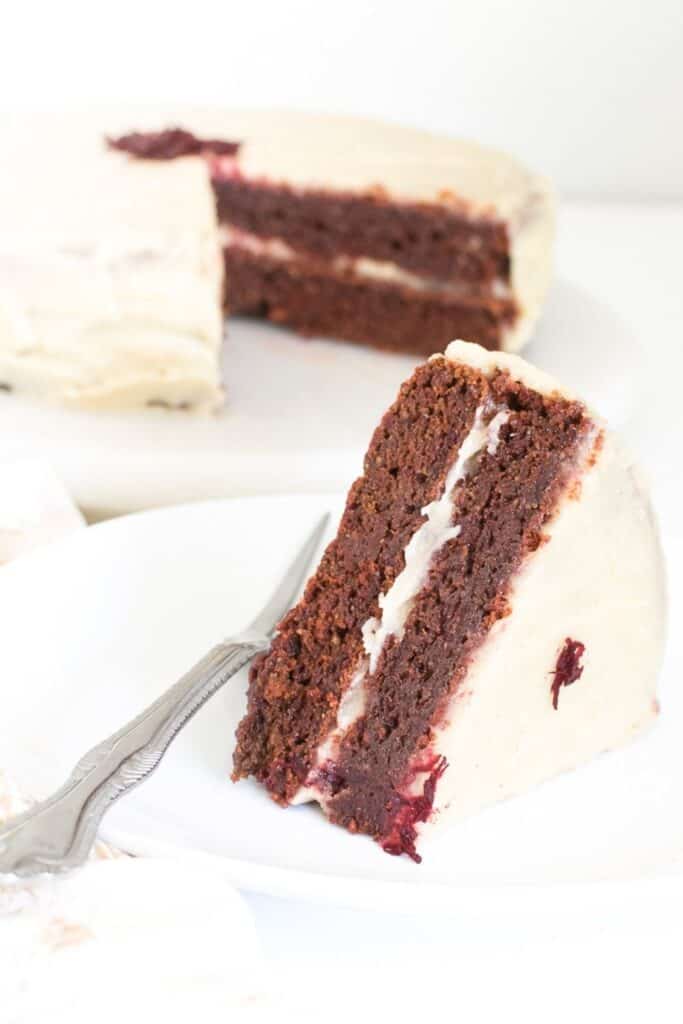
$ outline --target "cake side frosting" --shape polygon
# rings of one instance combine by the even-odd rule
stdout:
[[[582,763],[598,753],[625,744],[653,721],[657,714],[656,685],[664,645],[665,595],[663,562],[651,509],[633,463],[610,433],[605,435],[596,459],[579,478],[579,488],[569,491],[547,533],[547,541],[528,559],[514,581],[511,599],[512,613],[494,626],[471,666],[464,688],[455,695],[433,742],[433,753],[447,760],[452,769],[445,772],[436,791],[433,825],[469,814],[490,803],[521,793],[547,778]],[[562,687],[556,680],[557,665],[568,644],[580,645],[574,681]]]
[[[3,235],[0,241],[0,380],[6,387],[79,406],[162,404],[211,408],[221,400],[219,353],[222,336],[222,265],[213,198],[205,166],[201,160],[185,159],[157,166],[131,161],[106,149],[102,133],[69,118],[35,117],[6,119],[0,141],[3,186],[0,196]]]
[[[552,256],[555,238],[555,201],[550,188],[540,190],[532,202],[528,216],[510,234],[510,287],[518,305],[519,313],[516,323],[503,331],[501,348],[505,351],[519,352],[529,341],[540,316],[552,276],[553,262]]]

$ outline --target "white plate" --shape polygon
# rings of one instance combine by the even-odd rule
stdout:
[[[106,821],[105,837],[135,852],[212,858],[239,886],[275,893],[369,905],[462,905],[476,898],[477,906],[528,905],[529,886],[546,885],[553,907],[577,908],[577,884],[610,878],[631,887],[640,879],[644,902],[652,885],[683,886],[675,877],[683,865],[683,712],[681,692],[672,656],[663,687],[663,716],[653,732],[627,750],[601,757],[586,767],[445,831],[422,845],[423,864],[389,857],[365,837],[354,837],[328,824],[315,806],[280,810],[252,781],[234,785],[228,780],[234,729],[244,707],[245,673],[238,677],[203,710],[177,740],[156,776],[113,809]],[[41,797],[63,780],[80,753],[150,702],[217,640],[244,625],[259,607],[329,497],[301,496],[221,501],[142,513],[99,525],[0,570],[0,700],[0,766],[10,768],[27,790]],[[619,886],[604,889],[604,899],[621,900]]]
[[[88,510],[126,511],[181,501],[253,494],[344,490],[358,469],[372,429],[418,360],[341,343],[303,340],[290,332],[263,323],[231,319],[223,362],[227,397],[225,409],[213,418],[154,410],[118,414],[74,412],[32,404],[13,395],[0,395],[0,455],[39,454],[52,462],[79,503]],[[629,431],[630,416],[647,361],[649,336],[669,334],[672,315],[657,293],[678,294],[677,280],[667,289],[666,270],[675,270],[682,218],[657,219],[655,211],[642,222],[634,209],[586,208],[575,205],[563,208],[558,250],[558,274],[539,328],[527,353],[532,360],[581,394],[615,425]],[[611,247],[618,229],[647,252],[652,244],[645,229],[656,230],[656,248],[661,264],[645,282],[638,263],[620,263]],[[639,334],[636,321],[644,313],[648,334]],[[668,239],[673,256],[662,247]]]

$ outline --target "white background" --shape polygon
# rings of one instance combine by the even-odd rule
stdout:
[[[0,109],[40,108],[101,102],[171,100],[243,106],[290,106],[383,116],[500,145],[554,178],[566,196],[610,200],[683,200],[683,0],[464,0],[308,2],[304,0],[175,3],[19,2],[0,2]],[[427,916],[383,915],[308,906],[255,895],[249,897],[276,990],[286,991],[291,979],[305,982],[298,991],[311,1006],[328,984],[363,998],[358,991],[400,991],[406,1006],[417,1007],[423,994],[445,998],[443,1020],[500,1020],[502,1004],[509,1020],[680,1020],[680,1011],[664,995],[664,981],[679,971],[680,925],[670,932],[658,925],[641,934],[600,920],[586,920],[584,936],[569,935],[560,920],[539,931],[518,920],[501,932],[486,923]],[[614,236],[611,212],[603,211],[580,232],[581,251],[574,260],[575,234],[560,233],[560,256],[569,251],[577,277],[591,262],[583,258],[587,245],[628,265],[640,283],[651,266],[651,294],[616,283],[608,299],[642,339],[652,330],[650,309],[659,310],[657,339],[681,333],[680,294],[673,265],[679,221],[630,206],[622,233]],[[655,262],[665,237],[663,270]]]
[[[16,0],[4,4],[0,40],[0,106],[13,109],[100,101],[183,100],[242,106],[291,106],[385,116],[503,146],[553,177],[567,194],[584,196],[657,199],[683,197],[683,3],[679,0],[349,0],[332,3],[321,0],[209,0],[99,3],[65,0],[55,3]]]

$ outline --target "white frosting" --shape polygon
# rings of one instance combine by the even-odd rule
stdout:
[[[656,717],[656,683],[664,642],[665,596],[663,563],[649,502],[631,461],[608,434],[597,463],[582,476],[579,497],[565,500],[548,533],[550,539],[535,552],[513,583],[512,614],[495,624],[452,703],[433,749],[450,763],[436,789],[434,824],[469,814],[488,804],[522,792],[545,779],[580,764],[596,754],[627,742]],[[567,637],[585,644],[582,675],[574,684],[559,690],[558,709],[553,707],[550,689],[558,656]]]
[[[271,237],[266,238],[227,224],[222,223],[219,227],[219,238],[221,245],[225,248],[235,248],[245,250],[251,254],[281,261],[290,261],[301,257],[284,239]]]
[[[164,163],[139,162],[105,149],[102,129],[80,119],[37,117],[5,117],[0,134],[0,218],[4,227],[0,241],[0,381],[14,389],[77,406],[126,406],[153,402],[211,408],[220,401],[219,355],[222,336],[222,265],[213,198],[206,168],[201,161],[188,159]]]
[[[430,358],[435,359],[445,358],[450,361],[467,365],[490,377],[499,370],[507,371],[511,378],[544,395],[557,394],[570,399],[575,398],[572,392],[546,373],[519,356],[503,352],[495,352],[484,349],[482,346],[461,340],[455,340],[448,345],[443,354],[436,354]]]
[[[521,350],[529,340],[539,318],[552,275],[552,256],[555,233],[555,203],[551,191],[547,190],[538,193],[533,202],[533,212],[510,233],[510,271],[512,292],[516,299],[520,312],[513,326],[505,331],[502,340],[502,348],[506,351],[513,352]]]
[[[636,465],[608,430],[594,464],[581,475],[579,493],[565,499],[547,532],[549,539],[529,558],[513,584],[512,614],[495,624],[452,704],[433,750],[450,763],[436,789],[435,814],[426,827],[471,813],[490,803],[518,793],[601,752],[627,742],[656,717],[656,682],[663,651],[666,610],[664,565],[652,510]],[[444,358],[474,367],[489,376],[501,369],[540,394],[575,397],[555,380],[518,356],[488,350],[457,340],[447,347]],[[584,644],[583,673],[576,683],[559,691],[558,711],[553,708],[550,687],[557,658],[567,636]]]

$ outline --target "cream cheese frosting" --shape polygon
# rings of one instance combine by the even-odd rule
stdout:
[[[566,499],[548,530],[548,539],[526,563],[512,585],[512,614],[496,623],[474,661],[462,693],[456,695],[434,742],[434,753],[445,757],[450,767],[438,783],[431,826],[462,817],[488,804],[522,793],[549,777],[579,765],[600,752],[622,746],[653,722],[657,714],[656,684],[664,646],[665,593],[662,557],[649,503],[631,459],[612,436],[607,434],[596,462],[581,475],[580,495]],[[562,689],[556,710],[550,696],[551,673],[568,636],[584,644],[583,671],[577,684]]]
[[[186,159],[160,164],[129,160],[105,147],[105,125],[92,118],[35,116],[6,118],[0,137],[0,218],[4,226],[0,246],[0,383],[8,388],[75,406],[90,407],[160,404],[198,408],[213,408],[222,400],[219,363],[222,334],[222,263],[213,197],[206,167],[201,160]]]

